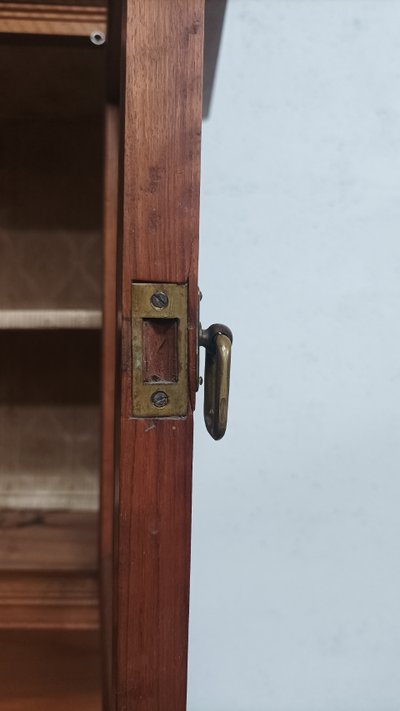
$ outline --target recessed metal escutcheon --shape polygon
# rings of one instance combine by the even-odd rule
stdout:
[[[178,417],[186,415],[188,407],[187,338],[187,284],[146,283],[132,283],[132,416],[137,417]]]

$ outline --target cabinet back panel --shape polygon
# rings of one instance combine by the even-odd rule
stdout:
[[[103,119],[104,107],[104,52],[74,47],[3,45],[0,49],[0,88],[2,96],[0,118],[0,309],[100,309],[101,296]]]
[[[99,331],[6,331],[0,333],[0,508],[40,508],[94,510],[98,507],[99,449]]]

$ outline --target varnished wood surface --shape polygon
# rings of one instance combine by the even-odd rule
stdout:
[[[0,711],[101,711],[101,693],[99,659],[99,632],[65,631],[54,631],[0,630]]]
[[[203,106],[203,118],[207,118],[210,112],[211,100],[215,82],[216,70],[221,41],[224,18],[227,0],[205,0],[204,56]],[[119,62],[121,39],[121,4],[120,0],[109,0],[107,39],[108,68],[107,91],[109,101],[118,104],[120,95]]]
[[[121,358],[118,367],[121,374],[117,447],[118,474],[116,528],[115,610],[116,650],[114,685],[117,711],[183,711],[186,707],[186,688],[190,552],[192,439],[192,413],[195,383],[195,332],[197,325],[197,272],[203,37],[203,0],[129,0],[125,4],[123,58],[123,119],[121,137],[122,173],[121,235],[122,281],[120,292]],[[185,418],[133,420],[131,400],[131,281],[187,282],[189,289],[189,372],[192,398]]]

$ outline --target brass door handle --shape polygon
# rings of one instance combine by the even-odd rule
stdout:
[[[229,397],[231,350],[233,338],[231,330],[222,324],[214,324],[204,330],[200,328],[199,335],[199,345],[206,348],[206,356],[204,386],[204,417],[206,426],[209,433],[215,440],[221,439],[225,433],[227,424]]]

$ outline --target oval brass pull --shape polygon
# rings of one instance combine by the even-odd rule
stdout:
[[[205,422],[208,432],[217,441],[224,436],[227,426],[231,356],[231,349],[233,338],[231,330],[222,324],[215,324],[204,330],[200,329],[199,338],[199,345],[205,347],[206,353],[204,392],[204,414]]]

